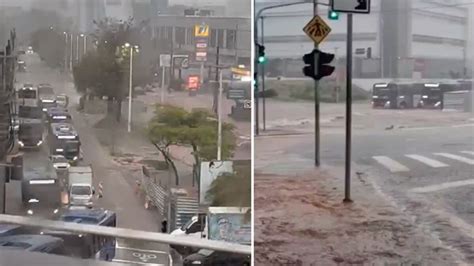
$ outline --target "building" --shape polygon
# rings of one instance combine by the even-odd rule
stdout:
[[[152,34],[151,32],[153,47],[145,48],[147,55],[153,54],[152,58],[159,58],[159,54],[188,55],[190,68],[185,71],[189,72],[198,71],[194,74],[199,74],[199,69],[200,63],[195,61],[195,44],[194,29],[195,25],[205,24],[209,26],[209,33],[206,65],[215,65],[217,52],[217,47],[219,47],[219,64],[231,66],[243,65],[250,67],[251,47],[251,22],[250,18],[233,17],[208,17],[161,15],[156,17],[152,21]],[[206,67],[205,78],[211,76],[211,68]],[[148,42],[142,40],[141,43]]]
[[[469,36],[472,31],[469,25],[469,3],[453,0],[371,0],[371,14],[360,14],[354,15],[353,53],[357,50],[359,54],[355,54],[354,65],[354,77],[369,77],[440,78],[459,77],[470,72],[469,56],[470,50],[468,46]],[[312,50],[314,44],[301,30],[312,17],[312,4],[303,4],[269,10],[263,13],[266,53],[270,59],[275,58],[285,59],[284,74],[297,76],[301,74],[302,61],[300,56]],[[328,37],[320,46],[322,50],[336,54],[337,58],[345,58],[347,24],[345,14],[340,14],[338,20],[328,20],[328,7],[321,6],[318,13],[332,29]],[[281,3],[281,1],[268,1],[256,7],[257,11],[264,6]]]

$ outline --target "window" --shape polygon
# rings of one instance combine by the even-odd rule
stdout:
[[[226,48],[229,49],[235,49],[236,39],[236,30],[227,30],[226,33]]]
[[[192,223],[191,227],[189,227],[186,231],[187,234],[196,233],[201,231],[201,228],[200,223],[197,222],[193,224]]]
[[[210,36],[210,47],[216,47],[217,45],[217,30],[213,29],[211,29]]]
[[[187,37],[186,44],[189,45],[193,45],[194,43],[194,29],[192,28],[187,28],[186,37]]]
[[[224,31],[223,29],[219,29],[218,32],[218,41],[217,45],[220,47],[224,47]]]
[[[176,30],[175,34],[176,42],[177,44],[184,45],[185,43],[185,36],[186,32],[185,28],[181,27],[177,27]]]

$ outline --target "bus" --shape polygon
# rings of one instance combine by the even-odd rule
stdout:
[[[429,109],[436,108],[442,108],[443,93],[442,89],[439,83],[425,83],[423,84],[422,85],[421,94],[421,98],[418,105],[419,108],[425,108]]]
[[[116,241],[115,237],[87,234],[79,234],[63,231],[46,230],[41,232],[41,234],[54,236],[62,238],[67,249],[76,257],[84,258],[85,259],[98,257],[102,260],[108,261],[115,256],[115,251]],[[70,207],[60,216],[59,221],[83,224],[116,227],[116,213],[103,209],[91,209],[79,207]]]
[[[374,84],[372,92],[372,107],[375,108],[380,107],[392,109],[397,109],[416,108],[421,98],[421,91],[420,87],[413,83],[389,82],[391,83],[378,83]]]
[[[22,200],[27,216],[35,216],[47,219],[58,219],[62,205],[61,196],[62,189],[55,170],[52,166],[52,164],[48,164],[46,168],[41,167],[24,171],[24,177],[21,183]]]
[[[18,106],[18,141],[20,148],[29,147],[39,147],[43,142],[43,138],[44,128],[41,110],[40,111],[40,107],[28,106]]]
[[[67,123],[51,123],[48,135],[48,145],[50,149],[50,155],[62,155],[71,163],[69,164],[75,165],[80,159],[80,145],[81,145],[78,133],[76,131],[72,125]]]
[[[38,90],[37,88],[32,86],[32,84],[25,84],[25,86],[16,90],[16,95],[15,99],[17,104],[17,106],[27,106],[38,107],[40,106],[39,99]]]

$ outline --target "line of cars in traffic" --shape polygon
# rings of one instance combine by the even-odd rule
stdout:
[[[53,88],[50,84],[39,84],[38,86],[28,83],[15,90],[15,106],[13,123],[19,148],[25,152],[41,150],[47,143],[48,157],[44,162],[41,154],[32,153],[32,157],[41,162],[39,166],[23,170],[21,182],[21,196],[24,210],[26,215],[52,220],[115,227],[117,222],[116,216],[114,212],[100,208],[92,208],[92,196],[94,192],[92,185],[92,170],[90,166],[77,166],[81,158],[80,139],[72,123],[72,118],[67,109],[69,98],[65,95],[55,95]],[[10,248],[83,258],[97,258],[103,260],[110,260],[114,257],[116,238],[97,235],[87,235],[47,230],[31,227],[6,224],[0,224],[0,248]]]
[[[67,109],[69,99],[64,95],[56,95],[50,84],[40,84],[36,87],[31,84],[24,84],[17,92],[16,96],[17,122],[17,135],[20,148],[25,151],[44,149],[48,151],[49,157],[43,167],[37,167],[24,171],[22,181],[22,199],[26,215],[58,221],[113,227],[117,226],[117,217],[115,212],[94,206],[93,201],[95,190],[93,186],[93,174],[91,166],[79,165],[82,156],[79,136],[72,123],[72,118]],[[105,261],[123,262],[132,265],[143,264],[144,259],[143,254],[147,254],[148,263],[159,262],[151,265],[173,265],[173,259],[168,252],[158,250],[152,251],[126,247],[118,247],[116,238],[112,237],[92,234],[81,234],[37,228],[0,224],[0,247],[10,248],[14,246],[18,249],[66,256],[84,259],[93,259]]]
[[[444,101],[444,94],[448,92],[459,91],[468,91],[472,90],[472,80],[456,80],[458,81],[446,82],[401,82],[393,81],[386,83],[374,83],[372,91],[372,99],[371,103],[373,108],[402,109],[418,108],[429,109],[443,109]]]

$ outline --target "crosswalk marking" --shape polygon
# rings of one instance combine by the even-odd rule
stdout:
[[[419,155],[413,154],[409,154],[404,156],[416,160],[425,164],[432,167],[436,168],[445,167],[446,167],[450,166],[444,163],[427,157]]]
[[[377,161],[379,163],[386,167],[389,171],[393,173],[398,172],[406,172],[410,170],[405,166],[394,160],[388,157],[384,156],[373,156],[373,159]]]
[[[472,151],[461,151],[461,153],[470,154],[470,155],[474,155],[474,152]]]
[[[470,180],[465,180],[452,182],[448,182],[429,186],[424,187],[420,187],[412,189],[411,190],[412,192],[419,193],[425,193],[438,191],[446,189],[464,186],[469,185],[474,185],[474,179],[468,179]]]
[[[474,159],[471,159],[461,156],[448,153],[433,153],[436,155],[441,156],[455,160],[456,160],[472,165],[474,165]]]

